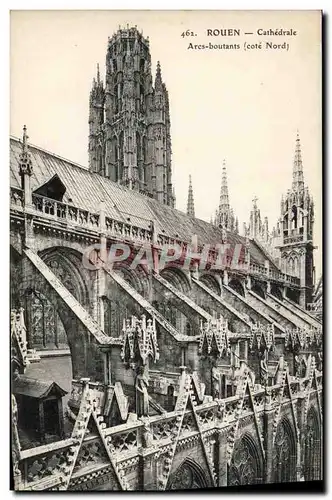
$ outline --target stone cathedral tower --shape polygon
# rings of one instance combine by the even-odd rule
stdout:
[[[175,199],[172,185],[170,120],[168,92],[162,80],[161,69],[158,61],[154,85],[151,70],[151,58],[148,38],[144,38],[138,29],[128,27],[120,30],[109,39],[106,60],[106,82],[104,86],[100,78],[99,67],[90,93],[89,124],[89,169],[100,174],[131,189],[135,189],[156,199],[160,202],[174,207]]]
[[[284,271],[300,278],[300,304],[304,307],[311,302],[314,284],[313,245],[314,203],[308,189],[304,184],[303,167],[299,134],[297,134],[294,160],[293,167],[293,174],[292,187],[282,199],[281,204],[280,245],[278,245],[281,253],[281,261]]]

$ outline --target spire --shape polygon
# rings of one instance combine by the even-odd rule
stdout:
[[[192,216],[190,217],[195,217],[194,198],[193,192],[191,175],[189,175],[189,187],[188,192],[187,211],[187,215]]]
[[[299,132],[297,131],[296,145],[295,152],[293,167],[293,178],[292,187],[293,191],[298,191],[303,190],[304,186],[303,170],[301,150],[301,146],[300,141]]]
[[[222,180],[220,193],[220,197],[219,208],[216,219],[216,225],[226,227],[230,229],[232,215],[230,210],[228,190],[227,179],[226,167],[225,160],[223,160],[222,169]]]
[[[155,90],[162,90],[162,81],[161,70],[160,63],[161,62],[157,61],[156,75],[155,80]]]
[[[100,83],[100,72],[99,63],[97,63],[97,85],[101,84]]]
[[[228,193],[227,176],[225,160],[223,160],[222,171],[222,181],[220,195],[220,199],[219,208],[220,212],[228,212],[230,207],[229,206],[229,197]]]
[[[21,153],[19,157],[19,172],[22,177],[26,174],[30,176],[32,175],[33,171],[31,157],[28,146],[28,138],[26,125],[24,125],[23,130],[23,134],[22,149]]]

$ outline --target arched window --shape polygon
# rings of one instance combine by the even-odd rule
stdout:
[[[304,477],[306,481],[319,480],[322,478],[322,445],[320,433],[319,419],[316,411],[312,406],[308,413],[305,436],[304,455]]]
[[[292,208],[291,215],[291,219],[292,229],[297,229],[298,221],[297,207],[294,205]]]
[[[219,284],[215,278],[213,276],[209,275],[203,275],[200,279],[200,281],[213,291],[213,292],[219,296],[220,296],[220,288]]]
[[[296,445],[292,428],[288,420],[283,420],[278,424],[273,451],[273,482],[279,483],[284,482],[291,482],[296,480]]]
[[[31,290],[29,294],[27,294],[26,301],[28,320],[28,329],[29,335],[28,342],[29,348],[42,349],[62,349],[67,347],[67,339],[65,330],[55,307],[42,293],[36,290]]]
[[[263,469],[261,456],[256,444],[252,437],[248,435],[244,435],[240,440],[236,442],[228,472],[228,485],[231,486],[251,484],[258,484],[262,482]]]
[[[104,330],[107,335],[114,337],[119,337],[120,333],[120,326],[122,327],[122,324],[120,325],[120,310],[119,305],[116,301],[105,298],[104,301]]]
[[[208,487],[206,476],[202,470],[200,466],[190,459],[186,459],[175,472],[170,476],[167,489],[170,490],[190,490],[195,489],[204,488]]]

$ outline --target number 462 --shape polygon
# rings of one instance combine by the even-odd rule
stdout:
[[[181,35],[182,37],[195,36],[194,32],[190,30],[188,30],[184,32]]]

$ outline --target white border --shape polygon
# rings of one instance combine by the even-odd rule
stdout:
[[[7,498],[13,494],[9,490],[9,459],[10,455],[9,442],[9,396],[8,391],[9,369],[9,265],[9,247],[8,234],[9,204],[8,189],[9,185],[8,166],[9,155],[8,151],[9,109],[9,10],[59,10],[63,9],[98,10],[102,9],[107,10],[201,10],[259,10],[321,10],[328,15],[331,11],[331,0],[325,0],[318,2],[311,0],[283,0],[266,2],[262,1],[228,0],[220,1],[205,0],[205,2],[172,0],[156,2],[150,1],[141,2],[124,0],[114,0],[76,1],[72,0],[62,1],[50,0],[46,3],[40,0],[14,0],[2,2],[0,8],[1,64],[2,74],[1,81],[2,109],[1,116],[1,149],[3,162],[1,162],[0,203],[1,210],[0,225],[1,245],[0,245],[2,269],[0,294],[1,342],[1,357],[0,361],[2,388],[1,410],[0,414],[1,444],[0,485],[1,499]],[[329,173],[330,165],[329,157],[325,157],[325,182],[328,186],[326,192],[325,216],[326,222],[326,247],[331,248],[330,242],[332,219],[331,208],[332,204],[328,203],[331,186]],[[327,52],[325,85],[327,90],[327,83],[330,70],[331,49],[327,50],[330,45],[330,36],[326,32],[325,45],[325,51]],[[327,156],[328,144],[331,144],[331,132],[329,128],[325,134],[325,151]],[[331,282],[330,272],[325,274],[325,292]],[[332,310],[331,294],[325,304],[327,313]],[[326,126],[328,120],[330,104],[326,98]],[[325,351],[325,364],[327,367],[330,352]],[[328,386],[325,399],[330,401],[330,392]],[[328,436],[325,436],[325,448],[328,448]],[[219,494],[230,496],[226,489]],[[118,494],[110,492],[110,495],[125,498]],[[327,411],[324,420],[329,421]],[[325,348],[329,348],[326,339]],[[27,76],[22,74],[23,79]],[[290,496],[286,494],[283,498]]]

